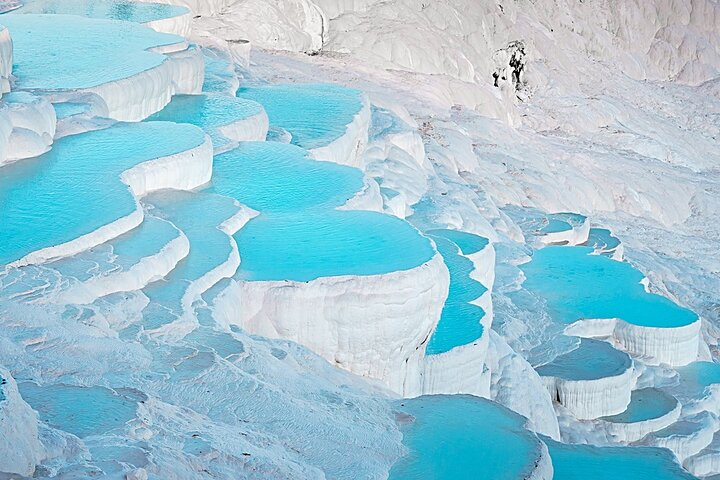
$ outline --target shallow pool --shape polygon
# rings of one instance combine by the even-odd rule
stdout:
[[[136,416],[138,402],[144,399],[144,395],[128,390],[120,390],[116,391],[99,386],[83,387],[62,384],[41,386],[27,382],[18,385],[22,397],[32,408],[38,412],[41,420],[52,427],[72,434],[82,438],[94,435],[100,435],[121,427]]]
[[[597,480],[620,479],[647,480],[690,480],[696,478],[680,467],[672,453],[668,449],[645,447],[599,447],[588,445],[564,444],[549,439],[543,438],[549,449],[553,464],[555,480]]]
[[[327,276],[352,275],[374,275],[415,268],[433,258],[434,250],[429,240],[421,235],[406,222],[395,217],[368,211],[348,211],[324,209],[310,209],[299,212],[264,214],[252,220],[235,235],[240,251],[242,262],[239,273],[245,280],[283,280],[308,281]]]
[[[593,380],[622,374],[632,365],[632,361],[628,354],[618,350],[608,343],[603,341],[583,338],[576,348],[556,358],[551,362],[536,368],[539,375],[556,377],[567,380]]]
[[[109,128],[61,138],[53,146],[52,150],[36,158],[23,160],[0,168],[0,204],[4,205],[0,212],[0,264],[6,264],[37,250],[64,243],[95,230],[133,212],[136,207],[135,198],[120,178],[122,172],[145,161],[182,152],[200,145],[204,142],[204,133],[195,126],[162,122],[131,124],[118,124]]]
[[[152,3],[148,3],[125,0],[23,0],[23,7],[13,10],[11,14],[64,14],[84,16],[92,18],[118,20],[142,23],[179,16],[188,12],[187,8],[180,6]],[[5,17],[1,17],[0,22],[2,24]]]
[[[625,411],[617,415],[602,417],[602,420],[615,423],[634,423],[659,418],[669,413],[676,407],[678,403],[676,399],[670,395],[660,390],[653,388],[645,388],[632,391],[630,403]]]
[[[296,146],[271,142],[243,142],[239,147],[228,152],[215,157],[212,184],[210,191],[229,196],[254,209],[263,212],[289,212],[311,207],[325,206],[329,208],[342,205],[363,187],[363,173],[357,169],[328,162],[317,161],[308,157],[307,151]]]
[[[471,278],[470,273],[475,269],[472,261],[460,254],[460,249],[456,244],[444,238],[432,235],[437,247],[449,271],[450,277],[449,292],[436,328],[427,344],[426,351],[428,355],[445,353],[456,347],[468,344],[480,338],[483,333],[483,327],[480,322],[486,313],[480,306],[469,303],[484,294],[487,290],[481,283]]]
[[[255,102],[226,95],[208,93],[200,95],[173,95],[171,102],[160,111],[148,117],[148,121],[167,121],[192,124],[201,128],[210,135],[216,148],[227,143],[227,139],[223,137],[218,128],[253,116],[261,113],[263,107]]]
[[[534,252],[531,261],[520,266],[526,277],[523,288],[546,300],[550,312],[557,321],[568,324],[581,319],[599,319],[620,318],[634,325],[669,328],[687,325],[697,320],[697,315],[691,311],[681,307],[663,296],[647,293],[640,282],[644,275],[626,262],[619,262],[602,255],[592,255],[593,247],[549,246]]]
[[[167,58],[163,55],[147,51],[153,47],[175,44],[184,41],[181,37],[157,32],[139,24],[111,20],[91,19],[73,15],[10,14],[0,17],[0,23],[9,29],[13,42],[13,74],[16,78],[15,89],[65,90],[89,88],[135,75],[158,66]]]
[[[292,143],[307,149],[313,149],[327,145],[343,135],[346,131],[346,126],[352,122],[354,117],[363,107],[362,93],[358,90],[348,88],[332,84],[284,84],[241,88],[237,91],[237,96],[255,101],[263,105],[268,115],[271,125],[285,129],[292,135]]]
[[[390,471],[390,480],[422,480],[471,479],[515,480],[528,477],[537,465],[543,446],[536,436],[524,428],[525,418],[489,400],[463,395],[438,395],[402,400],[395,403],[395,407],[401,414],[401,429],[403,433],[403,443],[409,450],[408,454],[397,461]]]

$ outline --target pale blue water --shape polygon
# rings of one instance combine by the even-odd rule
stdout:
[[[205,76],[203,86],[203,92],[211,92],[235,95],[237,86],[234,74],[234,65],[223,59],[211,49],[203,49],[203,56],[205,68]]]
[[[346,126],[352,122],[354,115],[363,108],[361,91],[332,84],[285,84],[265,86],[240,88],[236,96],[256,101],[263,105],[268,115],[271,125],[281,127],[292,134],[292,143],[307,149],[313,149],[327,145],[341,136],[346,132]]]
[[[70,15],[41,15],[33,14],[19,15],[9,14],[0,18],[0,23],[8,28],[12,36],[14,52],[13,74],[17,77],[15,89],[41,89],[50,90],[87,88],[132,76],[160,65],[167,57],[146,50],[153,47],[181,42],[181,37],[157,32],[139,24],[110,20],[92,19]]]
[[[218,128],[261,113],[263,107],[255,102],[225,95],[208,93],[200,95],[177,95],[172,98],[171,102],[160,111],[148,117],[148,121],[168,121],[182,123],[188,123],[198,126],[211,136],[214,146],[218,147],[227,143],[227,141],[218,130]]]
[[[308,157],[307,151],[296,146],[271,142],[244,142],[238,147],[228,152],[215,157],[212,184],[210,191],[235,198],[242,203],[260,212],[289,212],[317,206],[333,207],[342,205],[363,187],[363,173],[357,169],[328,162],[316,161]]]
[[[568,324],[580,319],[620,318],[634,325],[672,328],[689,324],[697,320],[697,315],[688,309],[682,308],[663,296],[647,293],[640,282],[644,276],[628,263],[615,261],[603,255],[591,255],[593,249],[589,247],[575,247],[549,246],[534,252],[531,262],[519,266],[527,278],[522,287],[547,301],[548,308],[556,321]]]
[[[556,377],[568,380],[593,380],[618,375],[626,371],[631,366],[632,361],[628,354],[618,350],[608,343],[603,341],[582,338],[577,348],[556,358],[551,362],[536,368],[539,375]]]
[[[677,464],[674,456],[669,450],[661,448],[639,447],[598,447],[587,445],[573,445],[560,443],[547,438],[542,438],[549,448],[554,470],[554,480],[609,480],[613,479],[652,480],[690,480],[695,478]]]
[[[472,261],[460,254],[459,247],[454,243],[442,237],[433,236],[438,250],[442,256],[450,274],[450,283],[449,292],[436,328],[427,344],[426,351],[428,355],[445,353],[456,347],[468,344],[480,338],[484,332],[480,321],[485,315],[484,309],[469,302],[478,298],[488,290],[481,283],[471,278],[470,274],[474,268]],[[459,237],[466,241],[467,237]],[[446,230],[439,233],[450,232]]]
[[[133,212],[136,207],[133,195],[120,179],[122,172],[140,163],[159,157],[175,154],[196,147],[204,142],[203,131],[191,125],[160,122],[134,124],[117,124],[110,128],[62,138],[55,143],[51,151],[34,159],[23,160],[0,168],[0,202],[3,206],[0,212],[0,264],[6,264],[36,250],[64,243],[95,230]]]
[[[51,426],[82,438],[94,435],[99,435],[124,426],[127,422],[136,417],[138,402],[144,399],[141,394],[127,390],[114,391],[109,389],[97,386],[89,387],[81,387],[61,384],[39,386],[33,383],[25,382],[18,385],[21,396],[32,408],[38,412],[41,420]]]
[[[560,212],[556,213],[547,214],[550,219],[562,221],[567,223],[573,226],[579,226],[583,224],[587,219],[587,217],[581,214],[570,212]]]
[[[151,3],[144,3],[127,0],[23,0],[23,6],[13,11],[12,14],[64,14],[84,16],[92,18],[118,20],[142,23],[179,16],[188,12],[187,8],[179,6]]]
[[[66,102],[60,103],[54,103],[53,106],[55,110],[57,119],[62,119],[67,118],[71,116],[84,113],[88,111],[90,107],[90,105],[86,103]]]
[[[408,454],[397,461],[390,471],[389,480],[446,480],[463,479],[514,480],[528,477],[540,455],[541,443],[535,435],[524,428],[524,418],[497,404],[485,399],[463,395],[437,396],[427,396],[397,401],[394,406],[399,412],[414,417],[402,419],[403,444],[409,449]]]
[[[82,281],[107,273],[129,269],[138,263],[142,258],[157,254],[171,241],[178,237],[180,233],[171,223],[146,214],[140,226],[127,233],[122,235],[111,241],[71,257],[62,258],[47,265],[66,276],[70,276]]]
[[[395,217],[368,211],[344,211],[321,209],[313,209],[300,212],[266,214],[253,219],[235,235],[242,258],[239,274],[246,280],[282,280],[309,281],[319,277],[345,275],[373,275],[414,268],[433,258],[434,251],[429,240],[421,235],[409,224]]]
[[[670,395],[660,390],[653,388],[645,388],[632,391],[630,403],[625,411],[617,415],[602,417],[603,420],[615,423],[631,423],[645,421],[661,417],[672,411],[678,403],[676,399]]]
[[[585,244],[599,251],[606,252],[610,252],[616,249],[620,244],[619,239],[613,236],[609,229],[591,228],[589,231],[588,240]]]
[[[699,397],[708,386],[716,384],[720,384],[720,364],[712,362],[693,362],[686,366],[677,368],[679,374],[680,388],[682,392],[686,393],[691,397]]]
[[[442,237],[452,242],[459,247],[463,255],[471,255],[484,249],[489,244],[488,239],[478,235],[462,231],[447,229],[433,229],[425,232],[436,237]]]
[[[6,396],[4,390],[5,386],[7,382],[4,378],[0,377],[0,402],[4,401],[6,398]]]
[[[540,230],[540,232],[545,234],[562,232],[571,230],[572,226],[567,222],[563,220],[549,218],[547,222]]]
[[[153,206],[152,213],[171,222],[185,234],[190,243],[190,254],[169,274],[165,278],[146,287],[143,291],[152,302],[144,313],[143,326],[149,329],[156,328],[163,324],[171,322],[183,313],[181,300],[190,284],[226,261],[232,252],[232,247],[229,236],[218,228],[221,223],[235,215],[240,209],[231,198],[211,194],[176,191],[167,191],[154,194],[146,198],[145,202]]]

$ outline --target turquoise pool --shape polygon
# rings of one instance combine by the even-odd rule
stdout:
[[[687,325],[696,321],[698,317],[695,313],[679,306],[663,296],[647,293],[640,282],[644,276],[628,263],[615,261],[603,255],[592,255],[593,247],[577,247],[549,246],[534,252],[531,262],[519,266],[527,278],[522,287],[546,300],[550,312],[557,321],[568,324],[581,319],[596,319],[619,318],[639,326],[672,328]]]
[[[13,10],[11,14],[63,14],[84,16],[92,18],[118,20],[142,23],[179,16],[189,12],[186,7],[154,3],[148,3],[125,0],[23,0],[23,4],[20,8]],[[4,16],[0,20],[2,24]]]
[[[447,229],[430,229],[426,233],[435,237],[442,237],[452,242],[459,247],[462,254],[465,255],[471,255],[482,250],[487,246],[489,242],[487,238],[474,234],[457,230]]]
[[[620,479],[647,480],[690,480],[696,478],[680,467],[674,456],[669,450],[662,448],[640,447],[600,447],[585,445],[563,444],[547,438],[543,438],[549,449],[553,464],[555,480],[597,480]]]
[[[583,338],[575,349],[556,358],[551,362],[536,368],[539,375],[556,377],[567,380],[593,380],[622,374],[632,365],[632,361],[628,354],[618,350],[608,343],[603,341]]]
[[[484,294],[487,290],[481,283],[471,278],[470,274],[474,268],[472,261],[460,254],[460,249],[456,244],[445,238],[433,235],[437,248],[449,270],[450,278],[449,292],[436,328],[427,344],[426,351],[428,355],[445,353],[456,347],[471,343],[481,337],[483,333],[483,327],[480,322],[485,314],[484,310],[479,306],[469,303]],[[449,236],[466,240],[466,237],[453,234]],[[450,231],[439,231],[444,234]]]
[[[188,123],[198,126],[211,136],[214,146],[218,147],[227,143],[227,139],[223,137],[218,128],[262,113],[262,106],[255,102],[226,95],[207,93],[200,95],[174,95],[171,102],[160,111],[148,117],[147,121],[168,121],[182,123]]]
[[[397,401],[394,406],[400,413],[413,418],[405,418],[401,427],[404,445],[409,449],[408,454],[397,461],[390,471],[389,480],[426,480],[475,479],[512,480],[526,478],[536,466],[541,454],[542,445],[538,437],[524,428],[525,418],[489,400],[463,395],[438,395]]]
[[[415,268],[433,257],[434,251],[430,242],[406,222],[395,217],[368,211],[348,211],[321,209],[310,209],[299,212],[264,214],[252,220],[235,235],[240,249],[242,262],[239,273],[242,278],[248,280],[285,280],[308,281],[327,276],[352,275],[374,275]]]
[[[260,212],[290,212],[312,207],[322,206],[330,208],[342,205],[363,187],[363,176],[361,170],[328,162],[317,161],[308,157],[307,151],[296,146],[271,142],[243,142],[239,147],[228,152],[215,157],[212,184],[210,191],[235,198],[242,203]]]
[[[166,56],[148,51],[152,47],[175,44],[184,40],[180,37],[157,32],[139,24],[110,20],[91,19],[72,15],[8,14],[0,17],[0,23],[9,29],[13,42],[13,73],[16,78],[15,88],[22,89],[64,90],[89,88],[135,75],[158,66],[165,60]]]
[[[346,126],[352,122],[354,117],[363,107],[362,93],[358,90],[347,88],[332,84],[284,84],[241,88],[237,91],[237,96],[255,101],[263,105],[268,115],[271,125],[285,129],[292,135],[292,143],[307,149],[313,149],[327,145],[343,135],[346,131]]]
[[[52,150],[36,158],[20,161],[0,168],[0,204],[4,205],[0,213],[0,264],[9,263],[37,250],[64,243],[95,230],[133,212],[136,206],[134,197],[120,179],[121,173],[136,165],[155,158],[175,154],[201,145],[204,141],[204,133],[195,126],[162,122],[133,124],[117,124],[109,128],[61,138],[53,146]]]
[[[617,415],[602,417],[602,420],[615,423],[634,423],[659,418],[669,413],[676,407],[678,403],[676,399],[670,395],[660,390],[653,388],[644,388],[632,391],[630,404],[628,406],[627,410]]]

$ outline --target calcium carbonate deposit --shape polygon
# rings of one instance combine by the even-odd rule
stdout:
[[[13,0],[0,4],[0,478],[158,480],[172,479],[609,480],[720,479],[720,2],[714,0]]]

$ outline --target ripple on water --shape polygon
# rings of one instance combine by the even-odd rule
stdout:
[[[168,156],[194,148],[204,143],[204,133],[195,126],[161,122],[134,124],[117,124],[109,128],[60,138],[50,151],[36,158],[13,163],[0,168],[0,203],[3,207],[0,211],[0,264],[9,263],[37,250],[65,243],[97,229],[133,212],[136,208],[134,196],[120,178],[121,173],[138,164],[160,157]]]
[[[632,364],[632,360],[628,354],[616,349],[607,342],[591,339],[581,338],[577,348],[555,358],[552,362],[535,368],[540,376],[550,376],[572,381],[593,380],[620,375],[629,369]]]
[[[62,14],[75,15],[99,19],[108,19],[144,23],[179,16],[189,12],[186,7],[156,3],[146,3],[127,0],[23,0],[23,5],[16,9],[10,14]]]
[[[632,423],[650,420],[662,417],[668,414],[676,407],[678,403],[676,399],[670,395],[660,390],[653,388],[644,388],[632,391],[630,403],[625,411],[619,414],[611,416],[603,417],[601,419],[609,422],[618,423]]]
[[[292,143],[307,149],[313,149],[325,146],[345,134],[347,126],[353,121],[354,117],[363,107],[362,93],[358,90],[348,88],[332,84],[283,84],[263,86],[239,88],[237,96],[255,101],[263,105],[268,115],[271,125],[285,129],[292,135]]]
[[[8,14],[0,18],[0,23],[9,29],[13,42],[13,73],[16,78],[14,87],[18,89],[33,89],[56,90],[89,88],[132,76],[160,65],[167,57],[147,50],[153,47],[176,44],[183,41],[182,37],[157,32],[139,24],[111,20],[91,19],[74,15]]]

